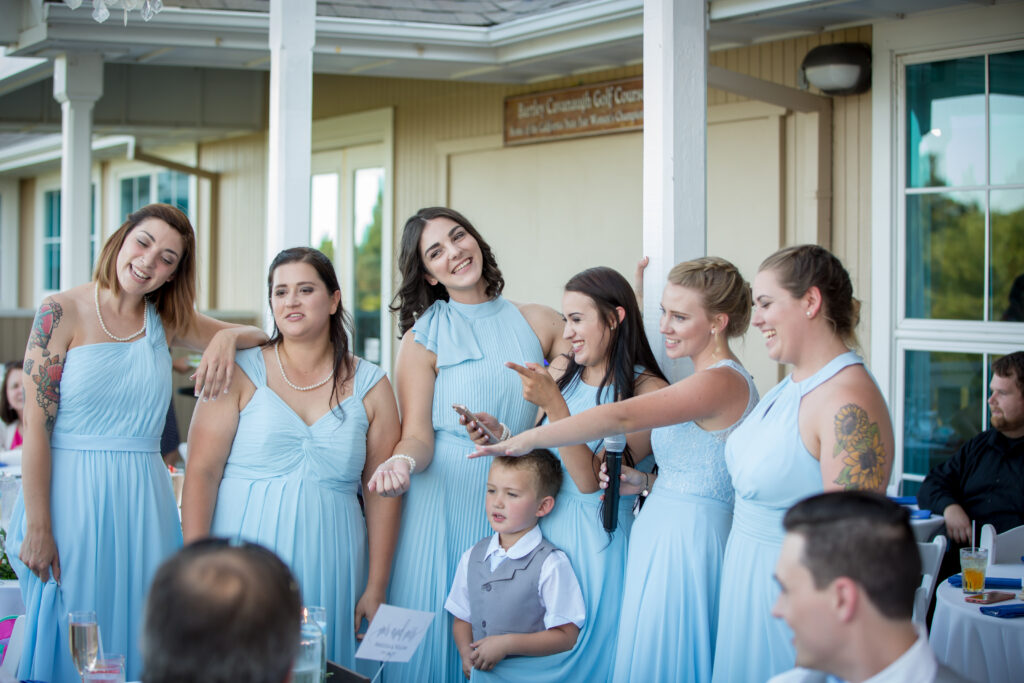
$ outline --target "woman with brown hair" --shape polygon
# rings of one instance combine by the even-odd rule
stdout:
[[[849,276],[839,259],[819,245],[800,245],[783,249],[764,260],[753,282],[754,311],[751,324],[762,332],[771,359],[792,366],[792,373],[766,394],[756,408],[727,441],[725,456],[735,491],[733,524],[724,559],[722,585],[726,586],[719,613],[714,682],[762,681],[795,666],[793,632],[770,612],[780,590],[773,574],[784,534],[782,519],[789,506],[824,490],[864,489],[884,493],[891,473],[894,445],[891,421],[884,399],[859,355],[853,351],[859,304],[854,297]]]
[[[25,355],[25,396],[22,494],[15,505],[8,551],[20,580],[26,611],[26,639],[18,679],[68,682],[78,677],[69,652],[67,614],[72,611],[96,611],[104,651],[126,655],[127,679],[138,679],[141,666],[137,643],[146,589],[159,563],[182,544],[181,529],[167,471],[160,457],[159,444],[172,380],[168,343],[206,351],[197,373],[196,394],[212,400],[230,383],[235,348],[256,345],[267,338],[260,330],[225,324],[195,312],[195,239],[187,215],[170,205],[151,204],[135,212],[104,244],[92,281],[46,298],[38,308]]]

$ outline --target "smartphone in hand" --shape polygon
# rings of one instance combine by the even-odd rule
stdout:
[[[453,409],[461,416],[467,420],[467,423],[471,421],[475,421],[480,430],[484,433],[492,443],[496,443],[500,440],[464,405],[460,404],[452,404]]]

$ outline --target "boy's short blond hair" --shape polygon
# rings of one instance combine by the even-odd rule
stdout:
[[[495,456],[492,466],[498,465],[513,470],[527,470],[532,473],[534,482],[534,489],[539,500],[549,496],[555,499],[564,479],[560,460],[547,449],[536,449],[525,456]]]

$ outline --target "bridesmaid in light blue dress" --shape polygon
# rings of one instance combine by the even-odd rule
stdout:
[[[611,670],[609,653],[613,652],[623,591],[628,537],[636,497],[628,494],[620,499],[618,528],[610,534],[604,529],[598,475],[603,456],[601,439],[595,439],[583,444],[563,447],[556,452],[562,463],[565,476],[553,511],[540,520],[544,536],[568,555],[579,581],[586,608],[586,619],[573,650],[544,657],[505,658],[490,672],[473,671],[473,681],[552,681],[583,680],[596,682],[610,680]],[[563,295],[564,338],[572,344],[571,358],[554,362],[549,371],[538,365],[509,365],[521,375],[524,397],[539,406],[546,422],[564,419],[598,405],[662,389],[667,385],[644,334],[641,315],[634,292],[624,277],[611,268],[595,267],[571,277]],[[630,465],[650,454],[650,432],[630,433],[624,459]],[[467,427],[476,444],[487,443],[473,423]],[[487,415],[479,418],[488,428],[496,425]]]
[[[726,459],[735,490],[734,524],[725,553],[714,677],[715,683],[741,683],[766,680],[796,665],[792,630],[770,613],[779,591],[773,576],[783,537],[782,518],[789,506],[824,489],[866,489],[884,493],[891,469],[893,450],[892,424],[882,396],[859,356],[851,351],[858,307],[848,275],[840,262],[822,246],[806,245],[783,249],[764,261],[752,286],[755,301],[754,326],[763,332],[771,359],[793,365],[793,372],[763,398],[752,414],[727,440]]]
[[[504,283],[489,246],[465,217],[450,209],[437,207],[419,210],[404,226],[399,261],[403,277],[398,296],[399,327],[402,337],[395,376],[402,417],[402,437],[392,456],[370,483],[370,489],[388,495],[406,494],[389,595],[390,603],[398,606],[435,612],[436,617],[409,664],[388,664],[384,672],[388,681],[402,680],[421,683],[464,680],[457,648],[451,634],[451,619],[443,607],[461,553],[491,531],[482,510],[488,464],[465,459],[474,447],[452,407],[453,402],[497,416],[511,430],[523,430],[532,423],[536,409],[522,397],[517,377],[503,366],[506,361],[540,363],[569,349],[560,336],[561,318],[549,307],[511,303],[500,296]]]
[[[399,434],[399,422],[392,387],[379,367],[349,354],[339,285],[330,260],[316,249],[296,248],[280,252],[270,267],[270,294],[276,331],[265,347],[239,353],[236,380],[222,400],[197,406],[190,431],[189,460],[183,494],[182,521],[187,542],[208,535],[254,541],[274,551],[287,563],[300,584],[304,605],[325,607],[327,658],[344,666],[373,676],[375,663],[356,659],[356,628],[384,602],[399,519],[399,500],[365,494],[365,521],[357,496],[361,486],[390,454]]]
[[[142,663],[138,648],[146,590],[159,564],[183,542],[169,476],[160,455],[160,437],[171,387],[171,363],[167,342],[207,349],[196,386],[206,397],[219,395],[233,361],[235,346],[259,343],[266,336],[253,328],[230,327],[194,312],[195,263],[193,230],[185,214],[168,205],[149,205],[132,214],[104,245],[97,264],[95,281],[46,298],[38,310],[25,356],[25,438],[23,452],[23,494],[15,505],[7,551],[20,580],[26,611],[25,640],[18,679],[57,682],[80,680],[70,657],[67,618],[68,611],[96,611],[104,651],[126,655],[127,679],[138,679]]]
[[[658,477],[623,466],[621,492],[650,494],[631,530],[613,667],[606,661],[611,681],[709,681],[711,674],[722,555],[731,520],[731,484],[722,459],[725,437],[757,402],[757,393],[750,378],[730,350],[726,339],[744,334],[751,314],[749,287],[733,265],[721,259],[705,258],[678,264],[670,273],[662,298],[661,330],[669,358],[691,358],[696,373],[662,390],[593,409],[482,450],[517,453],[534,447],[559,445],[576,440],[655,427],[650,436],[660,473]]]

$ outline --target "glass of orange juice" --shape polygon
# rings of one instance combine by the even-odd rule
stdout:
[[[988,558],[988,549],[976,547],[965,547],[960,549],[960,560],[962,572],[962,588],[964,594],[976,594],[984,591],[985,574]]]

